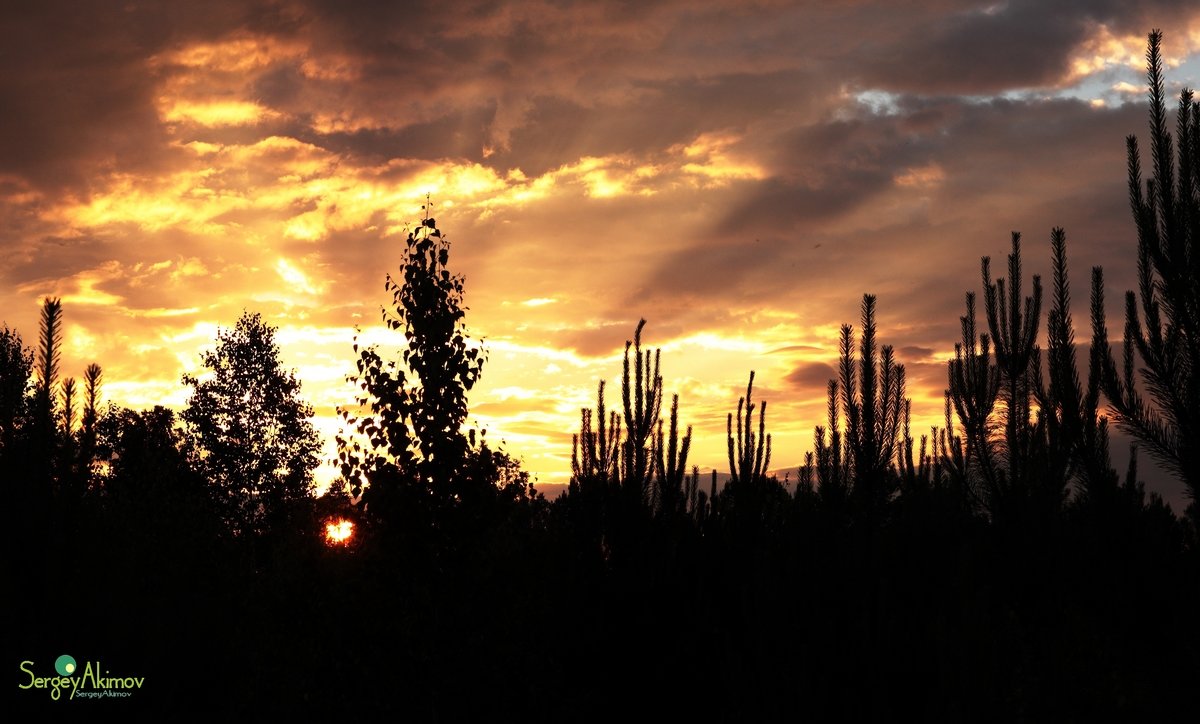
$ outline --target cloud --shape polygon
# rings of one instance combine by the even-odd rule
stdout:
[[[808,362],[798,366],[783,379],[802,393],[816,395],[827,388],[829,381],[838,378],[838,373],[831,365],[820,362]]]
[[[468,325],[492,352],[472,402],[481,418],[545,479],[563,479],[570,433],[603,378],[613,400],[624,346],[639,318],[647,317],[646,344],[662,347],[666,390],[680,393],[682,415],[696,426],[695,461],[705,466],[723,461],[725,414],[735,407],[750,369],[770,406],[778,460],[800,460],[820,420],[841,322],[857,325],[861,294],[878,293],[880,342],[894,344],[907,369],[917,425],[940,424],[945,359],[957,341],[965,291],[979,289],[979,257],[990,254],[999,270],[1011,229],[1024,231],[1026,270],[1049,278],[1048,230],[1067,227],[1075,289],[1086,289],[1088,267],[1104,264],[1116,320],[1121,290],[1134,286],[1134,240],[1127,210],[1123,137],[1146,128],[1139,65],[1148,29],[1163,26],[1169,63],[1182,62],[1200,50],[1200,12],[1189,2],[955,2],[812,4],[761,2],[473,2],[412,3],[284,0],[260,3],[32,5],[0,17],[0,277],[5,321],[33,337],[40,298],[53,293],[67,300],[69,371],[95,359],[105,365],[109,393],[131,404],[179,400],[178,376],[244,308],[262,310],[289,341],[285,352],[330,420],[355,323],[366,339],[395,347],[402,341],[377,328],[383,276],[401,260],[406,233],[430,193],[436,218],[452,242],[451,267],[467,277]],[[1074,319],[1087,321],[1086,299],[1078,298]]]

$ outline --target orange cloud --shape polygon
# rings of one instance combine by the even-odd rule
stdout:
[[[13,52],[16,68],[0,86],[12,133],[0,155],[3,306],[30,339],[42,295],[63,296],[68,320],[65,367],[76,372],[93,359],[106,366],[106,396],[133,406],[184,403],[179,374],[198,370],[198,355],[244,307],[259,308],[277,326],[285,364],[297,368],[327,436],[339,426],[334,410],[354,393],[341,379],[352,366],[353,323],[362,324],[360,341],[394,351],[404,340],[378,323],[382,275],[398,263],[405,233],[429,193],[440,223],[454,241],[451,267],[467,276],[468,325],[490,352],[482,383],[470,394],[475,416],[547,483],[566,480],[571,433],[603,378],[616,402],[623,344],[642,315],[648,317],[647,346],[662,346],[666,394],[680,393],[683,422],[696,425],[693,463],[722,467],[725,423],[754,368],[759,399],[768,399],[778,465],[798,464],[825,415],[819,377],[836,362],[839,323],[855,322],[862,291],[881,293],[880,342],[904,345],[917,430],[941,423],[944,362],[956,337],[963,290],[978,286],[978,255],[1002,255],[1008,228],[1036,232],[1062,222],[1082,239],[1078,268],[1105,263],[1119,275],[1129,230],[1123,211],[1123,134],[1136,131],[1119,112],[1091,113],[1079,103],[1006,97],[1005,91],[1072,83],[1114,68],[1141,68],[1145,37],[1092,22],[1079,10],[1062,22],[1048,9],[1015,16],[1010,5],[948,19],[941,6],[915,4],[887,17],[855,5],[814,13],[786,5],[729,3],[682,11],[667,3],[616,13],[600,5],[502,4],[409,34],[382,6],[370,25],[348,18],[337,3],[302,17],[214,19],[198,28],[167,26],[143,52],[117,22],[102,33],[60,41],[55,59]],[[1018,54],[1007,47],[1026,38],[1016,31],[1042,21],[1061,52]],[[1170,65],[1200,48],[1195,19],[1166,38]],[[877,88],[887,112],[868,113],[843,88]],[[1030,245],[1028,266],[1046,275],[1044,249]],[[81,69],[76,56],[111,61]],[[73,81],[47,95],[46,79]],[[1120,80],[1116,93],[1142,92]],[[846,27],[862,42],[844,44]],[[1132,271],[1113,287],[1132,286]]]
[[[1064,84],[1069,85],[1085,77],[1115,66],[1128,68],[1141,73],[1145,69],[1146,33],[1117,35],[1104,23],[1095,24],[1088,38],[1074,49],[1069,67],[1070,72]],[[1200,49],[1200,22],[1191,21],[1186,28],[1172,31],[1169,43],[1164,46],[1163,61],[1167,68],[1178,67],[1190,55]]]

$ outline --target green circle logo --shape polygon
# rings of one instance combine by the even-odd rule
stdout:
[[[76,670],[76,661],[69,655],[63,654],[55,661],[55,668],[59,675],[64,676],[71,676]]]

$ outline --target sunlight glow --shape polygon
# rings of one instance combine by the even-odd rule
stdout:
[[[196,101],[178,100],[171,103],[164,102],[160,111],[163,120],[170,123],[189,122],[207,127],[236,126],[254,124],[266,118],[277,117],[277,113],[253,102],[243,101]]]
[[[945,172],[939,164],[932,163],[928,165],[908,168],[893,176],[893,181],[897,186],[906,187],[928,187],[940,185],[945,178]]]
[[[348,545],[353,535],[354,529],[354,523],[343,518],[327,522],[325,536],[327,545],[333,546],[336,545]]]
[[[241,36],[214,43],[197,43],[151,59],[151,67],[158,68],[176,66],[183,68],[231,73],[243,73],[265,67],[280,60],[299,57],[307,49],[304,44],[293,41],[279,39],[268,36]]]
[[[688,160],[679,167],[684,173],[705,178],[708,184],[720,185],[731,180],[746,179],[761,179],[766,177],[766,173],[761,167],[747,159],[737,158],[726,150],[741,140],[739,136],[731,134],[705,133],[697,137],[691,144],[682,147],[678,146],[668,149]]]

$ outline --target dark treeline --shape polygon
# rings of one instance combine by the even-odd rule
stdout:
[[[222,714],[314,717],[382,713],[423,720],[623,720],[637,714],[706,720],[929,721],[1178,721],[1194,719],[1200,656],[1200,445],[1200,108],[1183,92],[1174,131],[1169,128],[1156,32],[1148,49],[1152,172],[1144,181],[1137,141],[1129,138],[1129,191],[1137,235],[1138,290],[1128,293],[1122,346],[1110,345],[1101,269],[1092,270],[1089,353],[1077,353],[1064,230],[1050,233],[1051,284],[1023,277],[1021,236],[1014,234],[1003,279],[982,259],[980,295],[966,293],[961,341],[947,367],[944,425],[922,433],[912,430],[903,366],[875,327],[876,298],[864,295],[859,325],[842,327],[837,377],[828,386],[828,415],[803,466],[780,479],[768,472],[772,453],[766,402],[754,398],[754,373],[727,418],[728,478],[690,466],[686,401],[667,397],[659,352],[642,347],[643,321],[626,344],[620,398],[610,404],[602,382],[573,439],[571,486],[555,501],[544,500],[516,461],[467,424],[467,394],[482,374],[486,353],[466,335],[462,277],[449,273],[449,245],[428,213],[412,233],[382,321],[405,336],[399,360],[355,343],[357,397],[341,411],[347,431],[338,441],[341,480],[327,496],[313,496],[319,444],[295,376],[281,370],[271,326],[248,312],[202,358],[205,374],[182,379],[191,392],[186,409],[135,411],[101,403],[103,371],[91,364],[79,384],[59,370],[63,308],[48,298],[35,344],[5,327],[0,342],[0,468],[10,513],[8,556],[15,593],[5,611],[13,654],[48,677],[59,654],[102,663],[113,675],[146,677],[127,700],[52,701],[46,689],[17,690],[18,708]],[[1150,455],[1184,482],[1192,505],[1178,516],[1138,480],[1138,455]],[[1109,449],[1110,420],[1136,440],[1127,470],[1114,470]],[[325,539],[325,524],[336,517],[354,521],[355,535],[341,545]]]

